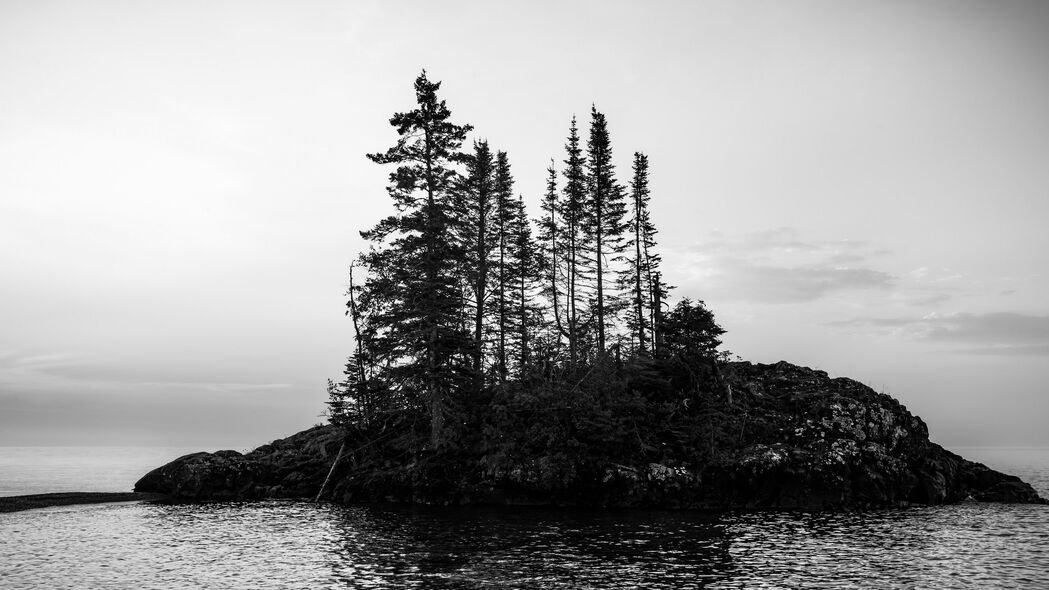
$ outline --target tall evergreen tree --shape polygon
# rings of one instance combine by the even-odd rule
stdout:
[[[546,189],[541,206],[543,212],[538,224],[539,229],[538,238],[541,256],[542,294],[551,306],[553,341],[559,347],[566,332],[562,317],[561,301],[562,297],[563,263],[564,242],[566,237],[562,223],[563,213],[557,190],[557,173],[552,159],[548,171]]]
[[[332,423],[346,425],[344,447],[353,448],[354,471],[336,488],[343,498],[368,498],[376,489],[423,501],[455,500],[455,490],[487,485],[542,466],[540,490],[591,488],[590,475],[606,471],[609,464],[644,467],[655,462],[693,465],[715,456],[715,439],[743,447],[738,419],[721,410],[732,405],[730,383],[719,374],[717,349],[723,332],[703,303],[686,300],[668,310],[650,210],[648,157],[636,152],[629,192],[616,181],[606,118],[593,107],[589,141],[583,150],[574,116],[570,126],[563,169],[549,167],[537,242],[521,196],[514,195],[510,165],[505,152],[493,153],[485,141],[474,142],[469,154],[459,152],[471,127],[449,123],[450,113],[424,72],[415,82],[417,107],[390,119],[398,134],[395,146],[368,158],[394,168],[387,188],[396,212],[361,234],[372,244],[351,269],[348,307],[356,342],[340,383],[328,382]],[[717,386],[729,393],[728,406],[703,393]],[[612,344],[628,336],[638,344],[631,351]],[[357,269],[367,271],[362,286],[355,279]]]
[[[383,327],[372,342],[376,354],[388,363],[389,381],[400,384],[407,399],[426,411],[430,420],[431,444],[437,448],[447,441],[446,418],[456,409],[455,393],[469,382],[468,353],[472,340],[461,324],[461,287],[456,271],[462,256],[460,245],[451,238],[456,220],[451,214],[453,190],[459,176],[455,166],[464,160],[460,148],[471,126],[449,122],[451,114],[444,101],[436,98],[440,83],[429,81],[424,70],[415,81],[416,109],[395,114],[389,121],[399,135],[396,144],[384,152],[367,155],[374,163],[395,165],[387,190],[394,203],[396,213],[380,221],[375,227],[361,234],[374,245],[362,258],[369,271],[366,287],[374,304],[372,322]]]
[[[566,320],[570,362],[574,365],[579,361],[582,336],[583,314],[586,308],[584,304],[586,290],[584,282],[588,275],[587,269],[586,236],[584,229],[584,217],[587,198],[587,186],[586,159],[581,148],[576,118],[572,117],[569,134],[565,147],[567,156],[563,173],[565,180],[561,210],[565,239],[563,254],[565,262],[567,298],[566,302]]]
[[[605,116],[592,107],[590,133],[587,144],[588,198],[586,202],[586,223],[585,228],[593,243],[596,287],[596,325],[598,354],[606,351],[606,337],[614,325],[614,318],[622,306],[622,299],[605,278],[613,264],[622,260],[622,255],[626,245],[624,241],[626,204],[624,191],[617,181],[612,160],[612,149]]]
[[[649,214],[650,192],[648,186],[648,156],[636,151],[634,157],[630,196],[631,215],[629,224],[630,234],[627,242],[632,252],[625,257],[629,265],[622,270],[620,277],[620,289],[629,293],[630,307],[627,313],[627,325],[636,343],[639,352],[647,352],[651,344],[653,292],[652,288],[653,272],[658,269],[659,257],[654,251],[656,231]]]
[[[644,191],[641,209],[643,214],[640,226],[641,253],[643,273],[643,281],[648,293],[648,326],[650,330],[653,352],[658,351],[663,341],[662,332],[662,307],[668,293],[673,287],[662,280],[661,267],[662,257],[656,250],[656,239],[657,229],[651,219],[648,203],[650,199],[648,188],[648,158],[643,154],[635,154],[635,159],[640,155],[643,160]]]
[[[480,392],[484,383],[483,359],[488,328],[486,324],[486,303],[491,291],[491,259],[497,239],[494,229],[495,199],[494,158],[486,141],[474,142],[474,151],[467,163],[467,172],[459,194],[460,236],[464,246],[463,272],[472,311],[472,331],[473,335],[472,366],[475,392]]]
[[[531,225],[523,200],[519,196],[513,209],[513,218],[511,224],[511,235],[512,241],[510,273],[515,290],[515,308],[514,312],[515,336],[513,344],[516,350],[517,374],[519,378],[526,375],[531,362],[530,353],[530,346],[538,312],[537,306],[534,302],[536,285],[540,272],[540,253],[531,233]]]
[[[499,383],[505,382],[508,374],[508,338],[510,330],[510,318],[513,295],[513,283],[510,265],[510,257],[512,245],[512,227],[514,216],[513,180],[507,155],[504,151],[497,151],[494,180],[495,214],[495,256],[496,282],[493,294],[493,305],[497,324],[496,333],[496,371]]]

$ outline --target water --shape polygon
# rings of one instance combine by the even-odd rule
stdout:
[[[971,461],[982,463],[991,468],[1007,474],[1015,475],[1033,486],[1040,496],[1049,500],[1049,448],[1045,447],[956,447],[949,449]]]
[[[202,449],[182,447],[0,447],[0,497],[55,492],[130,492],[135,482],[150,470],[181,456]]]
[[[270,502],[169,506],[134,503],[60,507],[0,515],[0,588],[637,588],[1045,588],[1049,573],[1049,506],[978,504],[854,513],[743,513],[720,515],[686,512],[613,512],[524,509],[414,509],[402,507],[342,507],[301,502]],[[1048,496],[1049,450],[962,449],[962,454],[1004,469],[987,458],[1029,466],[1030,474],[1012,469]]]
[[[1049,567],[1049,509],[1043,506],[959,506],[846,514],[761,513],[727,515],[663,512],[565,512],[538,510],[412,510],[403,508],[318,506],[303,502],[266,502],[251,504],[220,503],[201,506],[105,505],[53,508],[0,516],[0,588],[376,588],[380,587],[481,588],[899,588],[1041,588]]]

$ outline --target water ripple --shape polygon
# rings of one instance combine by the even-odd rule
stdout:
[[[708,514],[669,512],[603,512],[488,509],[420,509],[381,507],[344,507],[277,501],[179,506],[128,504],[64,507],[0,515],[0,588],[43,588],[637,588],[1036,588],[1049,570],[1049,507],[983,504],[839,514],[779,513]]]

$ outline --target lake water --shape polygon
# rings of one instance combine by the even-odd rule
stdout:
[[[0,447],[0,497],[43,493],[79,491],[88,492],[130,492],[135,482],[149,471],[183,455],[201,450],[218,450],[182,447]]]
[[[402,507],[342,507],[301,502],[274,501],[178,506],[133,503],[59,507],[0,515],[0,588],[636,588],[1049,588],[1049,506],[977,504],[853,513],[738,513],[719,515],[689,512],[508,509],[414,509]],[[957,449],[962,455],[1019,475],[1049,497],[1049,449]]]

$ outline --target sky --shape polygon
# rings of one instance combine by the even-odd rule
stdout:
[[[457,121],[474,125],[472,136],[507,152],[524,201],[536,211],[551,157],[560,162],[571,116],[585,129],[592,103],[607,116],[620,179],[626,182],[634,150],[650,156],[652,211],[675,296],[704,300],[727,331],[724,348],[753,362],[787,361],[850,377],[896,397],[929,424],[932,439],[949,446],[1049,444],[1049,90],[1049,2],[990,1],[454,2],[152,2],[0,0],[0,445],[193,445],[247,449],[323,421],[326,378],[338,378],[352,346],[352,328],[344,313],[348,265],[364,245],[358,233],[391,212],[384,169],[364,157],[394,143],[390,115],[413,107],[412,81],[425,67]]]

